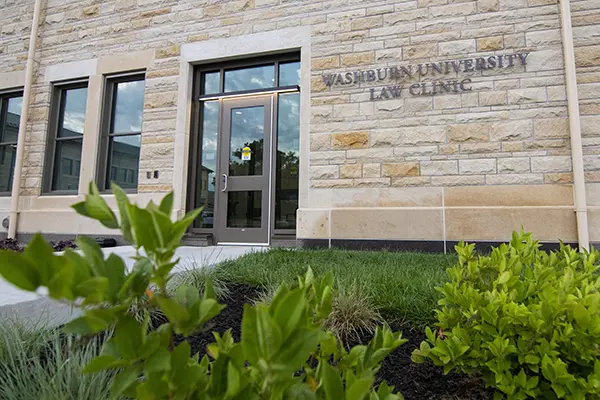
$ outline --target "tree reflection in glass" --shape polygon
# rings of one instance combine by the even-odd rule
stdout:
[[[252,106],[254,107],[237,108],[231,109],[230,153],[229,170],[229,176],[240,176],[263,175],[263,169],[264,124],[264,106]],[[250,152],[249,159],[243,159],[242,152],[245,147],[250,147]]]
[[[277,157],[275,207],[275,229],[296,229],[296,211],[298,207],[298,193],[299,185],[298,181],[299,167],[299,137],[300,119],[299,115],[300,101],[300,97],[299,93],[281,94],[278,101],[278,110]]]

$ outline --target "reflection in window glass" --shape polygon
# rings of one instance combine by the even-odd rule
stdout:
[[[107,160],[105,166],[106,170],[104,189],[110,189],[112,181],[124,189],[137,190],[139,170],[139,163],[145,87],[145,78],[142,74],[135,76],[108,81],[113,91],[112,104],[106,104],[105,107],[109,107],[112,112],[110,116],[110,124],[108,130],[108,150],[106,154]]]
[[[268,65],[266,66],[261,66],[225,71],[225,92],[232,92],[275,87],[274,74],[274,65]]]
[[[85,116],[87,99],[87,87],[83,88],[64,90],[62,93],[62,100],[63,106],[58,134],[58,137],[73,137],[82,136],[84,131]]]
[[[16,149],[22,104],[22,96],[10,97],[8,95],[5,97],[0,97],[0,193],[9,193],[12,189],[12,184],[13,180]]]
[[[300,119],[299,115],[300,97],[299,93],[281,94],[278,101],[277,142],[275,213],[275,229],[296,229],[296,211],[298,207],[298,197],[299,183],[298,179],[299,169],[299,137]]]
[[[79,179],[79,174],[75,174],[73,171],[73,166],[76,161],[81,163],[82,139],[73,139],[69,140],[62,140],[56,142],[54,173],[51,190],[78,191]]]
[[[137,188],[138,176],[138,170],[141,142],[140,135],[130,135],[126,136],[114,136],[110,137],[109,152],[109,171],[111,171],[111,180],[124,189],[133,189]],[[128,173],[128,169],[133,171],[133,181],[127,179]],[[116,180],[112,177],[116,174]]]
[[[201,221],[195,223],[195,227],[206,228],[213,228],[214,212],[216,169],[219,109],[217,101],[203,103],[202,113],[203,117],[201,155],[201,161],[200,170],[197,171],[195,205],[196,208],[203,207],[201,215]]]
[[[264,110],[264,106],[252,106],[254,107],[235,108],[231,110],[230,123],[231,123],[230,134],[230,145],[229,176],[237,176],[262,175],[263,169],[264,123],[265,123]]]
[[[261,228],[262,204],[262,191],[235,191],[233,192],[228,192],[227,217],[227,228]]]
[[[204,74],[204,84],[202,90],[203,95],[211,94],[220,93],[220,72],[211,72]]]
[[[145,80],[137,80],[139,81],[122,82],[115,84],[115,99],[114,114],[112,121],[111,133],[126,133],[141,132],[142,117],[144,98]]]
[[[300,62],[291,62],[289,63],[281,63],[279,66],[279,86],[285,86],[300,85]]]

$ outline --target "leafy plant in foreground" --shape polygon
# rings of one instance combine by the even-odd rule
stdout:
[[[533,240],[530,233],[515,233],[510,243],[494,248],[490,256],[476,256],[473,244],[460,243],[456,248],[459,258],[459,264],[447,270],[451,280],[438,289],[443,295],[439,302],[441,308],[436,311],[439,331],[435,333],[427,327],[427,339],[413,353],[413,360],[419,363],[429,359],[446,371],[457,370],[469,373],[480,371],[488,385],[496,388],[495,398],[523,399],[534,398],[600,399],[600,280],[597,250],[584,254],[561,244],[560,250],[548,253],[540,250],[538,242]]]
[[[206,322],[218,315],[224,306],[218,304],[211,280],[207,279],[201,296],[197,287],[182,285],[173,292],[169,286],[173,277],[172,270],[179,260],[174,260],[175,252],[188,226],[198,217],[200,210],[191,211],[180,220],[171,221],[173,194],[169,194],[157,205],[151,202],[144,208],[131,204],[122,190],[113,184],[120,215],[118,220],[92,183],[85,201],[72,206],[78,213],[96,220],[108,228],[121,230],[124,239],[134,245],[136,252],[134,267],[128,272],[122,259],[113,254],[105,258],[96,241],[83,237],[76,241],[81,253],[68,249],[61,255],[54,254],[51,247],[37,234],[22,253],[0,251],[0,275],[20,288],[32,292],[44,286],[51,298],[70,302],[84,311],[84,315],[70,322],[65,329],[76,335],[91,335],[110,330],[115,332],[104,344],[99,356],[90,361],[84,369],[88,373],[110,370],[117,372],[111,387],[111,398],[131,397],[141,399],[264,399],[393,400],[402,398],[384,383],[373,389],[375,374],[384,358],[406,340],[386,327],[377,329],[373,340],[367,345],[346,350],[333,334],[323,329],[323,322],[331,312],[333,279],[331,273],[318,280],[309,269],[294,288],[280,286],[269,304],[245,305],[241,341],[235,343],[230,330],[222,335],[214,333],[215,342],[209,345],[205,356],[192,355],[189,343],[185,340],[174,347],[173,334],[189,336],[201,330]],[[164,314],[168,322],[151,330],[149,312],[154,310]]]

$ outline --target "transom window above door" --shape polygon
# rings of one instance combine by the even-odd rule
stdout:
[[[296,86],[300,86],[300,62],[292,58],[289,60],[285,60],[240,67],[223,68],[219,70],[203,72],[201,95],[204,96],[237,93],[242,93],[248,91],[257,91]]]

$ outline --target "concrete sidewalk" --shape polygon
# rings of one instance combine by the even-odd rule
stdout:
[[[24,322],[33,321],[46,320],[48,324],[54,326],[63,324],[73,318],[78,310],[73,310],[70,306],[62,304],[38,294],[20,290],[0,277],[0,321],[10,319],[17,319]],[[213,266],[223,261],[235,259],[249,253],[268,250],[268,247],[238,246],[221,246],[199,247],[184,246],[176,249],[176,256],[181,258],[180,263],[175,267],[174,272],[192,268],[201,268]],[[136,254],[133,246],[122,246],[102,249],[106,257],[113,252],[124,259],[128,269],[132,267],[135,261],[130,258]]]

